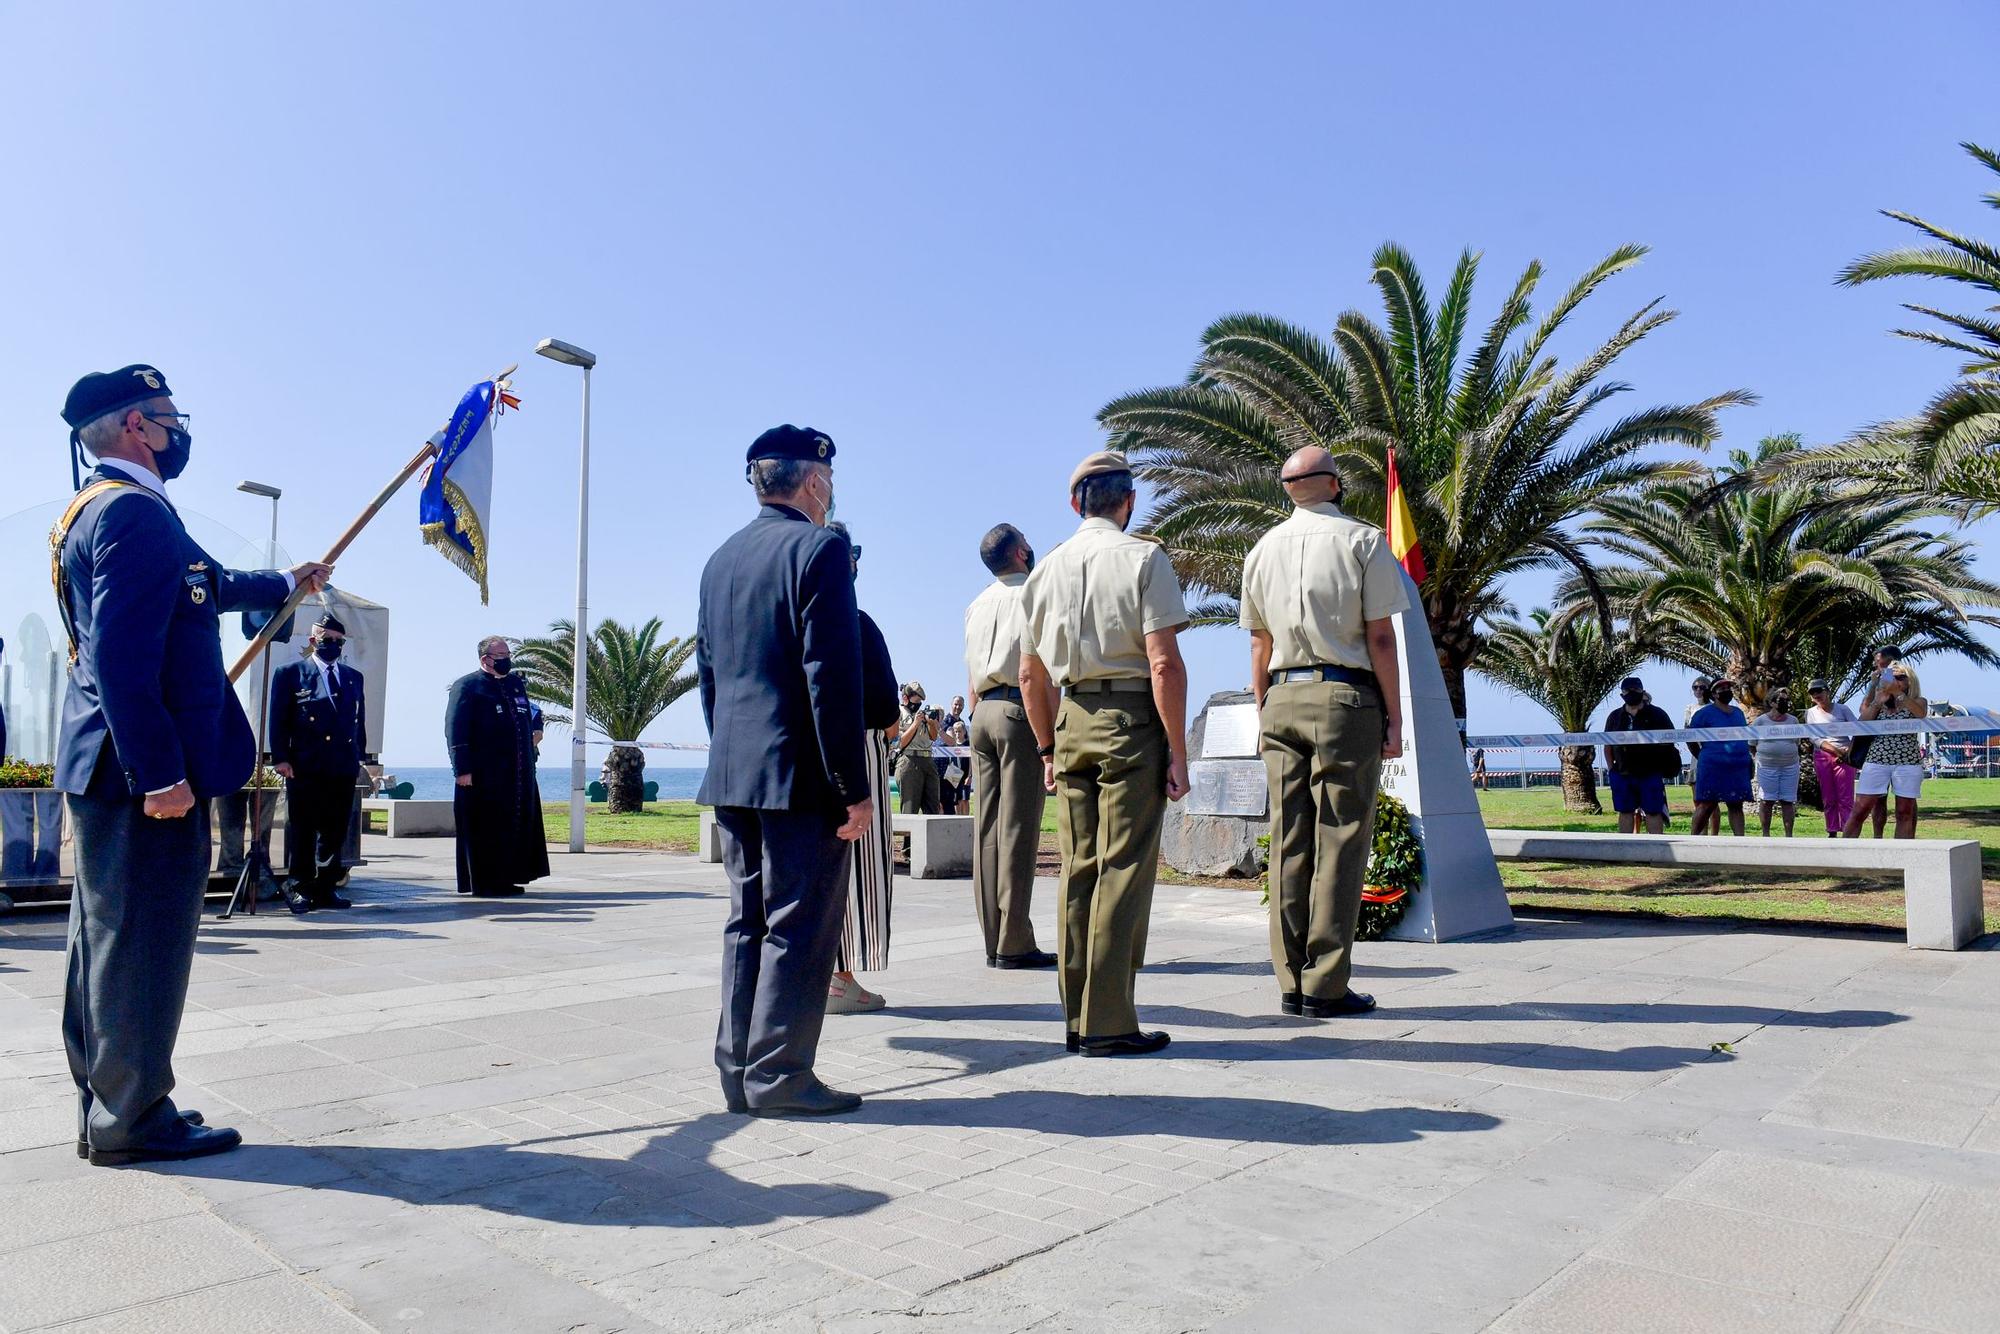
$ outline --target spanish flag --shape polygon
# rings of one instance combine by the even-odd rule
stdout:
[[[1392,445],[1387,452],[1386,528],[1391,550],[1412,580],[1421,583],[1426,576],[1427,568],[1418,539],[1413,515],[1400,482],[1394,449]]]

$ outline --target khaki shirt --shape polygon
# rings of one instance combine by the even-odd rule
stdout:
[[[964,624],[965,658],[972,690],[983,695],[999,687],[1018,686],[1022,622],[1022,588],[1028,577],[1025,573],[1000,576],[967,607]]]
[[[1145,635],[1185,627],[1189,621],[1179,580],[1163,547],[1123,532],[1108,518],[1086,518],[1072,538],[1058,546],[1037,566],[1023,587],[1021,651],[1039,658],[1058,687],[1109,679],[1144,679],[1150,675]]]
[[[928,724],[920,719],[909,709],[905,708],[900,711],[895,736],[899,737],[916,722],[916,726],[908,741],[901,750],[900,754],[928,756],[932,753],[933,739],[929,734]]]
[[[1270,666],[1273,671],[1320,665],[1370,669],[1364,622],[1385,618],[1410,606],[1404,577],[1382,531],[1345,514],[1336,504],[1303,506],[1260,538],[1246,558],[1241,589],[1239,624],[1246,629],[1269,631],[1273,644]]]

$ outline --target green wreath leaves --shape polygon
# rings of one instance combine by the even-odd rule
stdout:
[[[1371,854],[1364,876],[1364,889],[1356,938],[1367,940],[1380,939],[1402,919],[1412,896],[1422,884],[1422,848],[1412,826],[1410,814],[1404,803],[1392,796],[1383,793],[1377,797]]]

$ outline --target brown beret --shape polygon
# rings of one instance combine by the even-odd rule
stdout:
[[[1088,455],[1075,469],[1070,479],[1069,488],[1073,492],[1079,484],[1089,478],[1103,475],[1132,472],[1125,454],[1108,450],[1101,450]]]

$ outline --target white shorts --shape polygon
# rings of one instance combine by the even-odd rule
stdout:
[[[1892,765],[1869,761],[1864,763],[1855,783],[1855,795],[1881,796],[1891,792],[1899,798],[1917,799],[1924,774],[1919,764],[1902,764]]]

